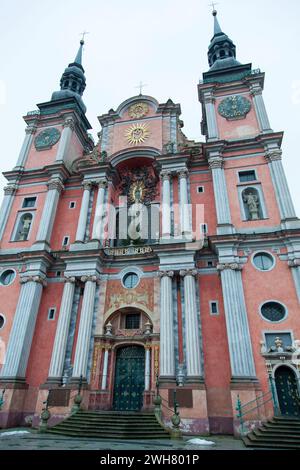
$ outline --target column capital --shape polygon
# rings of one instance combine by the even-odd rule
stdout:
[[[179,170],[178,169],[177,174],[179,179],[183,178],[185,179],[187,178],[189,173],[187,168],[183,168]]]
[[[76,282],[76,278],[74,277],[69,277],[65,276],[64,278],[64,282],[66,283],[70,283],[75,284]]]
[[[213,91],[212,90],[208,90],[203,93],[203,100],[204,104],[213,104],[215,101],[215,99],[213,95]]]
[[[92,187],[93,187],[94,183],[93,181],[83,181],[82,185],[85,191],[86,190],[91,191]]]
[[[103,178],[104,179],[95,180],[94,184],[95,184],[99,187],[97,188],[101,188],[105,189],[108,185],[108,181],[107,180]]]
[[[278,148],[278,149],[267,150],[265,154],[266,159],[270,162],[277,161],[283,160],[282,159],[282,150]]]
[[[199,272],[195,269],[183,269],[179,271],[179,273],[181,277],[190,276],[197,277],[198,273]]]
[[[221,272],[228,269],[236,271],[240,271],[244,268],[243,267],[240,263],[221,263],[217,265],[217,270]]]
[[[224,158],[220,155],[218,156],[213,156],[208,158],[209,167],[211,170],[216,169],[222,169],[224,164]]]
[[[42,284],[43,287],[46,287],[47,285],[46,279],[41,276],[25,276],[27,275],[20,277],[20,284],[25,284],[29,282],[34,282]]]
[[[60,193],[64,190],[64,186],[61,180],[57,178],[56,178],[48,181],[47,186],[48,186],[48,190],[56,190]]]
[[[162,170],[160,174],[162,180],[165,181],[163,180],[167,180],[169,181],[171,177],[171,171],[169,170]]]
[[[173,278],[174,274],[174,271],[159,271],[158,276],[161,278],[166,277]]]
[[[25,133],[28,135],[33,135],[35,134],[37,130],[37,126],[33,125],[34,126],[27,126],[25,130]]]
[[[71,117],[69,117],[65,119],[63,124],[63,128],[70,128],[73,132],[75,129],[75,122],[73,118]]]
[[[300,258],[295,258],[288,261],[288,266],[291,268],[295,268],[300,267]]]
[[[260,84],[256,83],[250,86],[250,93],[252,96],[261,95],[262,93],[262,86],[261,88]]]
[[[7,195],[14,195],[17,190],[17,185],[11,184],[11,185],[4,187],[4,194]]]
[[[98,284],[100,283],[100,279],[97,276],[93,275],[89,275],[85,276],[82,276],[80,280],[81,280],[81,282],[85,283],[91,281],[89,282],[94,282]]]

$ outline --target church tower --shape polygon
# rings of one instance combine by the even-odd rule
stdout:
[[[90,136],[83,95],[86,85],[85,71],[82,64],[83,39],[75,59],[63,72],[59,91],[24,117],[27,125],[25,139],[15,167],[4,175],[8,181],[0,214],[0,294],[3,300],[0,315],[0,387],[5,388],[4,403],[0,410],[0,427],[23,425],[29,418],[36,426],[46,398],[53,411],[48,425],[54,425],[68,416],[72,408],[74,391],[81,385],[82,410],[154,413],[155,395],[161,396],[163,422],[169,426],[175,390],[180,412],[182,432],[189,434],[240,433],[236,411],[237,403],[247,404],[269,394],[271,400],[246,416],[250,426],[271,415],[280,408],[282,414],[293,416],[298,413],[294,398],[298,393],[299,369],[297,365],[300,333],[299,313],[300,291],[300,223],[296,215],[282,164],[282,132],[275,132],[271,127],[263,99],[264,73],[238,61],[235,43],[222,30],[214,10],[214,33],[208,49],[209,69],[197,87],[203,115],[201,128],[206,142],[190,141],[184,133],[180,106],[169,98],[163,103],[142,93],[124,100],[118,107],[98,116],[100,130],[97,144]],[[287,402],[283,398],[282,387],[292,387],[293,394]]]

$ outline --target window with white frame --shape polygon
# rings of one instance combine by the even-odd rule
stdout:
[[[205,223],[201,224],[200,225],[200,233],[205,236],[207,235],[208,231],[208,225]]]
[[[198,186],[197,189],[197,193],[200,194],[204,193],[204,186]]]
[[[69,208],[72,209],[74,209],[76,206],[76,202],[75,201],[71,201],[69,204]]]
[[[36,199],[38,198],[34,197],[25,197],[23,201],[22,208],[34,208],[36,204]]]
[[[248,182],[256,181],[257,180],[256,171],[254,170],[246,170],[244,171],[239,171],[239,180],[241,183]]]
[[[52,307],[48,309],[48,320],[50,320],[50,321],[55,319],[56,309],[55,307]]]
[[[63,247],[65,247],[69,245],[70,237],[68,236],[64,236],[62,244]]]
[[[219,315],[219,312],[218,301],[210,301],[210,314],[213,316]]]

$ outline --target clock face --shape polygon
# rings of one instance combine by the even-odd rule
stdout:
[[[130,117],[134,119],[138,119],[144,116],[149,112],[149,108],[147,104],[145,103],[140,102],[135,104],[130,107],[128,113]]]
[[[59,130],[55,128],[50,128],[42,131],[36,136],[35,141],[35,148],[38,150],[42,150],[51,148],[54,145],[59,141],[61,135]]]
[[[150,132],[146,124],[134,124],[128,128],[125,132],[125,137],[128,143],[135,145],[137,145],[142,143],[149,137],[150,133]]]
[[[229,120],[239,119],[244,118],[249,112],[251,108],[251,104],[249,100],[244,97],[240,95],[231,96],[226,98],[219,103],[218,111],[220,115]]]

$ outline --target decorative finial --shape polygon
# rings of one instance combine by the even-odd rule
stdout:
[[[212,14],[213,16],[217,16],[217,10],[215,8],[216,4],[217,5],[219,4],[215,2],[213,2],[210,4],[208,5],[211,6],[213,9]]]
[[[86,31],[82,32],[84,33],[80,33],[82,36],[82,38],[80,42],[81,45],[84,45],[85,41],[84,40],[86,35],[90,33]]]
[[[148,86],[147,84],[143,84],[143,83],[144,82],[140,81],[139,85],[134,88],[139,88],[140,91],[139,95],[142,95],[142,92],[144,87]]]

